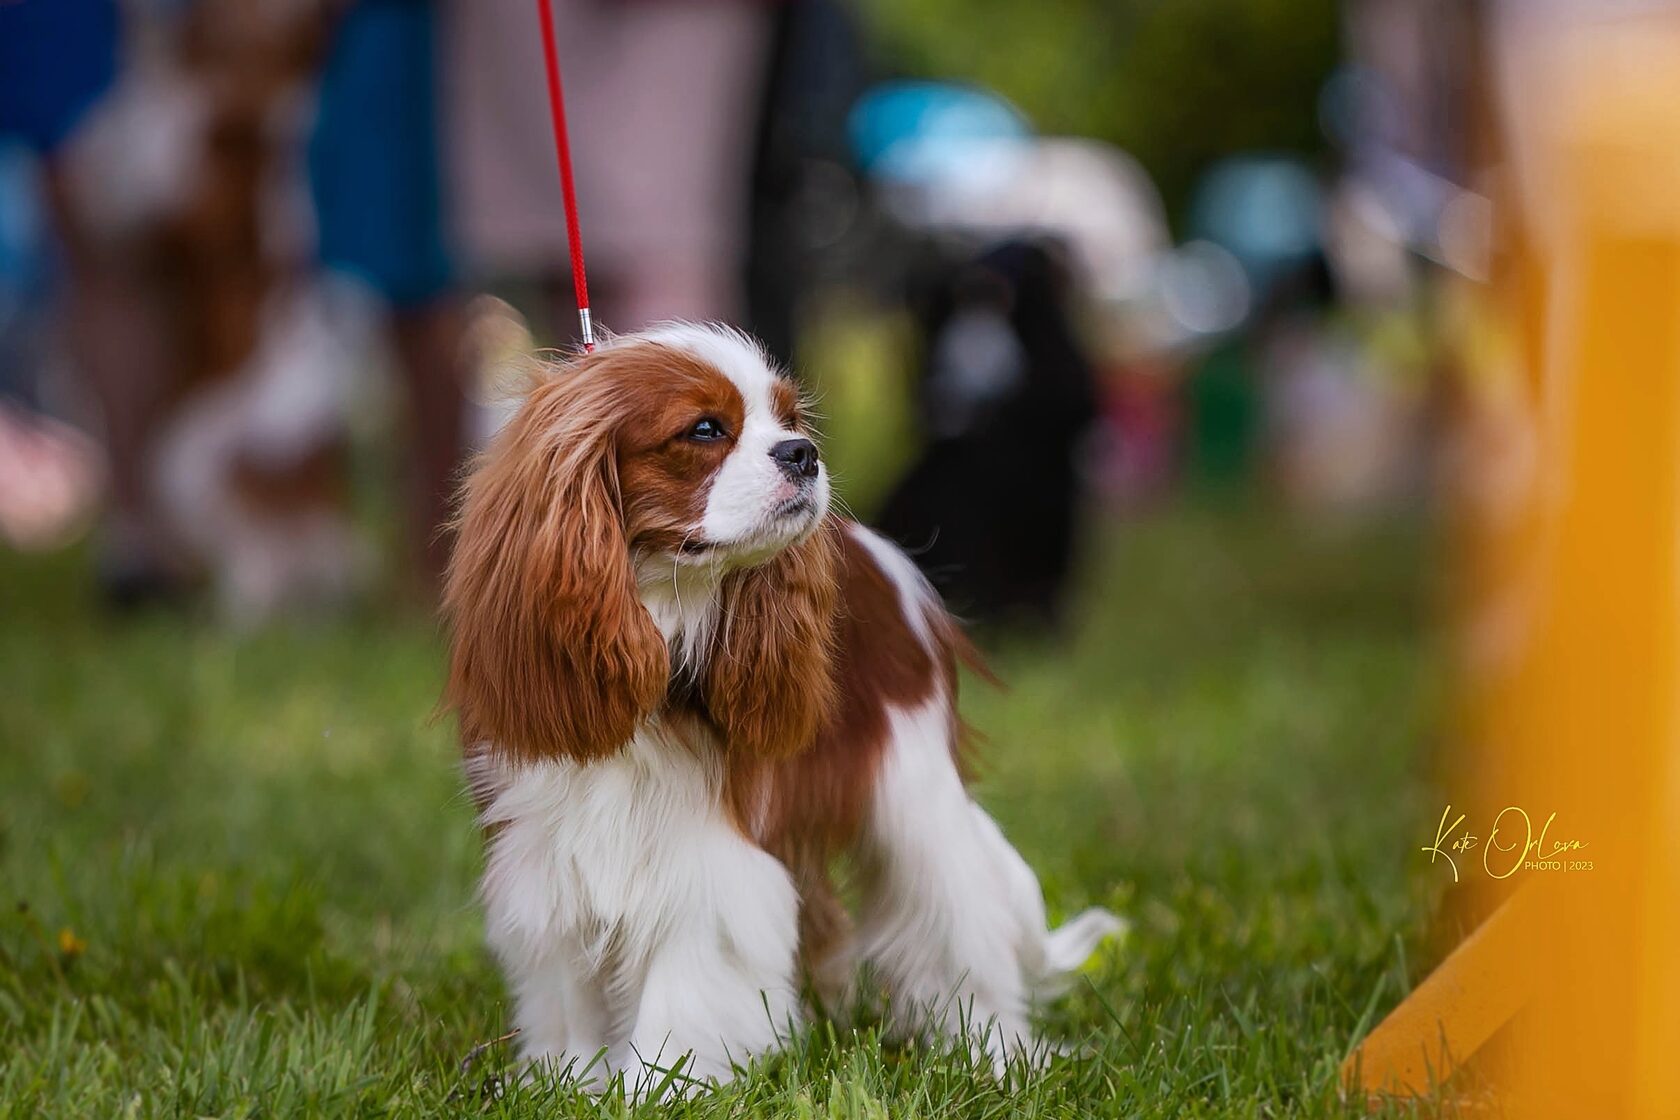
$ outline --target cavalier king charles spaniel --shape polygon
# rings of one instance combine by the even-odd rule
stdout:
[[[866,528],[830,513],[830,482],[796,388],[743,333],[713,325],[671,324],[616,338],[548,372],[483,454],[465,482],[444,602],[452,633],[446,702],[460,717],[468,774],[489,847],[482,886],[489,940],[509,979],[523,1057],[629,1085],[680,1063],[684,1078],[719,1080],[785,1041],[803,1019],[802,980],[823,1003],[848,997],[856,964],[873,967],[895,1033],[977,1046],[995,1068],[1038,1050],[1028,1021],[1032,1003],[1078,967],[1119,921],[1096,908],[1049,932],[1038,880],[964,786],[957,664],[973,656],[961,630],[903,552]],[[858,874],[856,920],[838,898],[829,861],[846,855]]]

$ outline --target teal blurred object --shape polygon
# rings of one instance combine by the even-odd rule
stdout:
[[[960,174],[976,145],[1030,138],[1032,129],[1020,112],[1002,97],[979,88],[930,81],[895,81],[878,85],[860,97],[848,116],[847,129],[855,160],[873,178],[906,182],[922,182]]]
[[[0,396],[9,395],[34,404],[35,378],[39,344],[45,332],[45,301],[50,278],[50,263],[42,201],[39,189],[39,160],[23,143],[0,141]]]
[[[1322,245],[1322,197],[1315,175],[1300,161],[1279,157],[1243,156],[1222,161],[1203,177],[1193,192],[1189,218],[1189,236],[1213,242],[1231,252],[1243,266],[1254,292],[1254,306],[1261,306],[1276,283],[1319,253]]]
[[[23,144],[0,141],[0,292],[14,295],[33,290],[42,282],[45,263],[44,217],[38,183],[39,166],[36,157]]]
[[[0,0],[0,391],[33,402],[39,343],[43,335],[42,297],[49,278],[50,259],[39,187],[39,161],[53,157],[112,84],[117,70],[120,41],[119,15],[114,0]]]
[[[324,266],[360,279],[396,307],[419,307],[452,289],[455,273],[444,230],[445,215],[439,147],[435,51],[436,13],[430,0],[359,0],[341,18],[321,80],[316,127],[309,146],[310,179],[318,230],[319,255]]]

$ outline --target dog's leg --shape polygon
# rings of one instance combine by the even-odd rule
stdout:
[[[804,978],[819,1013],[836,1014],[845,1010],[852,999],[855,968],[855,934],[851,914],[841,899],[831,874],[827,851],[816,845],[803,845],[776,853],[792,874],[799,893],[799,952]]]
[[[517,1048],[528,1075],[554,1074],[571,1077],[596,1090],[606,1087],[622,1055],[610,1048],[624,1039],[631,998],[618,994],[627,986],[634,990],[634,977],[623,983],[620,956],[602,949],[611,945],[600,927],[579,922],[573,908],[560,905],[558,900],[577,896],[576,884],[558,873],[548,823],[539,815],[500,816],[489,830],[488,856],[482,885],[487,943],[503,967],[513,1008],[513,1026],[518,1029]],[[469,755],[468,770],[482,811],[491,819],[499,797],[507,796],[506,776],[486,754]]]
[[[602,1053],[608,1043],[607,1028],[609,1016],[596,985],[580,965],[570,945],[561,943],[542,955],[526,955],[497,947],[505,966],[515,1009],[514,1022],[519,1031],[518,1051],[533,1073],[550,1073],[578,1079],[587,1086],[602,1087],[612,1075],[611,1055]]]
[[[677,888],[685,901],[648,961],[631,1040],[632,1061],[641,1063],[640,1083],[626,1064],[626,1086],[645,1094],[656,1090],[668,1071],[681,1064],[680,1075],[672,1079],[667,1092],[681,1093],[688,1085],[709,1080],[728,1081],[735,1067],[781,1043],[800,1023],[800,1012],[795,981],[798,897],[786,869],[763,850],[745,840],[720,820],[718,834],[706,838],[707,859],[693,864],[694,878]]]
[[[891,740],[878,783],[865,838],[866,887],[860,945],[887,988],[893,1027],[905,1034],[962,1035],[982,1048],[1000,1073],[1012,1054],[1037,1055],[1028,1020],[1032,1001],[1080,965],[1102,939],[1120,928],[1118,920],[1103,910],[1087,911],[1056,931],[1048,931],[1041,891],[1035,875],[986,813],[967,794],[951,755],[952,723],[946,698],[939,696],[921,706],[891,712]]]

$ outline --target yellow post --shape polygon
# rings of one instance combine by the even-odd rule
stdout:
[[[1496,636],[1467,677],[1473,759],[1448,777],[1483,828],[1504,806],[1518,806],[1547,837],[1515,860],[1512,878],[1496,879],[1472,858],[1470,884],[1490,896],[1518,881],[1544,884],[1509,901],[1373,1033],[1343,1072],[1350,1088],[1423,1093],[1509,1020],[1514,1058],[1500,1085],[1514,1115],[1590,1119],[1680,1116],[1680,726],[1680,251],[1680,16],[1662,4],[1514,5],[1498,32],[1506,161],[1545,282],[1538,336],[1546,341],[1533,416],[1538,461],[1520,515],[1481,534],[1493,578],[1478,626]],[[1534,837],[1512,825],[1490,854],[1503,872],[1502,844]]]

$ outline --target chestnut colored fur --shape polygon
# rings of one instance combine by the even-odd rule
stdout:
[[[839,695],[836,677],[837,542],[843,535],[831,520],[808,539],[789,548],[764,565],[735,573],[724,582],[719,632],[705,667],[702,694],[707,711],[730,750],[765,759],[791,759],[803,752],[837,713]]]
[[[621,747],[644,719],[669,703],[669,715],[698,718],[716,731],[729,752],[729,796],[742,831],[774,851],[828,853],[854,840],[886,736],[887,705],[924,701],[941,679],[954,686],[960,634],[942,612],[933,620],[945,654],[937,666],[902,611],[898,589],[837,517],[828,517],[816,533],[762,564],[731,573],[721,587],[718,624],[693,697],[671,692],[672,662],[664,641],[637,596],[632,560],[641,551],[678,549],[698,514],[712,450],[669,440],[697,410],[738,425],[743,407],[734,385],[691,355],[649,343],[584,357],[534,383],[525,404],[477,461],[463,489],[444,601],[453,636],[444,704],[457,711],[468,751],[490,747],[518,760],[602,758]],[[792,421],[799,416],[797,392],[783,379],[772,390],[777,413]]]
[[[464,487],[454,554],[447,573],[444,606],[453,634],[445,699],[458,713],[468,747],[487,741],[516,760],[567,756],[587,761],[619,750],[665,693],[670,661],[663,638],[638,598],[630,565],[620,490],[619,428],[634,371],[622,370],[624,355],[611,354],[579,362],[564,374],[539,384],[482,457]]]
[[[779,853],[813,845],[825,853],[846,846],[855,838],[886,740],[888,705],[909,705],[928,699],[941,676],[955,673],[955,659],[950,650],[937,666],[903,613],[897,589],[855,538],[833,521],[832,537],[839,542],[835,578],[838,588],[832,673],[840,685],[831,718],[824,719],[806,749],[760,778],[768,790],[758,795],[762,809],[752,827],[753,837]]]
[[[800,1020],[799,961],[819,1002],[845,996],[859,959],[880,970],[896,1031],[967,1036],[1003,1073],[1008,1057],[1036,1049],[1028,1015],[1034,996],[1071,972],[1118,923],[1099,909],[1049,931],[1035,877],[964,788],[956,668],[975,654],[908,557],[871,531],[825,513],[831,489],[805,433],[796,390],[748,339],[725,328],[680,323],[611,342],[544,379],[478,462],[464,489],[444,603],[453,631],[446,702],[459,712],[470,779],[490,844],[483,887],[489,939],[507,970],[527,1059],[603,1059],[606,1073],[646,1074],[644,1054],[692,1053],[700,1078],[728,1079],[742,1058],[774,1050]],[[859,930],[830,878],[831,858],[848,851],[859,866]]]
[[[910,706],[928,699],[942,678],[954,697],[958,659],[978,661],[954,624],[939,633],[942,654],[937,665],[903,613],[898,590],[856,538],[831,519],[827,536],[839,543],[833,571],[839,599],[834,620],[833,678],[839,683],[833,713],[821,722],[807,749],[771,767],[746,758],[735,760],[730,776],[730,801],[739,827],[783,861],[793,876],[801,898],[799,932],[800,954],[814,990],[825,997],[844,984],[831,971],[845,964],[842,952],[854,925],[833,881],[830,867],[833,857],[856,843],[888,739],[888,705]]]
[[[453,635],[445,703],[459,712],[465,744],[489,743],[517,760],[600,757],[619,748],[666,697],[673,665],[664,641],[637,596],[633,559],[642,554],[678,549],[696,519],[706,479],[725,449],[673,439],[699,411],[738,425],[742,410],[739,393],[726,378],[684,352],[648,343],[587,356],[533,387],[525,404],[480,459],[465,485],[456,526],[459,542],[446,579],[444,605]],[[840,530],[833,521],[762,565],[731,573],[721,586],[719,625],[698,682],[699,711],[731,749],[753,758],[785,758],[805,749],[837,709],[835,658]]]

